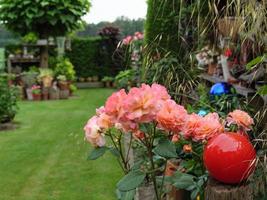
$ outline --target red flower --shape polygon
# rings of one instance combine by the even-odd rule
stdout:
[[[228,48],[228,49],[225,50],[224,55],[227,57],[231,57],[233,53],[232,54],[232,50]]]

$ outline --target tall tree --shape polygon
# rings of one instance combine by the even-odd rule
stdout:
[[[81,17],[86,14],[89,10],[90,4],[89,0],[0,0],[0,19],[9,30],[13,31],[22,35],[26,34],[29,32],[35,32],[40,38],[45,39],[51,36],[62,36],[78,28],[81,21]],[[44,46],[41,50],[41,67],[48,67],[48,47]]]

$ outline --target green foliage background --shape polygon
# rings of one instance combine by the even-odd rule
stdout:
[[[25,0],[0,0],[0,19],[9,30],[16,32],[22,35],[29,32],[33,32],[37,33],[41,37],[46,38],[49,36],[54,36],[63,35],[76,29],[79,28],[79,22],[81,22],[81,17],[86,14],[89,10],[90,4],[88,0]]]

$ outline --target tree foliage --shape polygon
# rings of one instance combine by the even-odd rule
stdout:
[[[55,36],[64,35],[69,32],[78,28],[81,21],[81,17],[86,14],[89,10],[90,6],[90,2],[87,0],[0,0],[0,19],[9,30],[20,33],[22,35],[23,35],[29,32],[34,32],[38,33],[40,37],[46,38],[49,36]]]
[[[96,24],[86,24],[84,28],[85,29],[80,31],[76,34],[79,36],[85,37],[86,36],[96,36],[101,29],[107,26],[109,26],[118,27],[120,30],[121,37],[125,37],[129,35],[133,35],[136,32],[144,32],[144,24],[145,20],[141,18],[139,19],[130,19],[126,17],[122,16],[120,17],[119,17],[113,22],[100,22]]]

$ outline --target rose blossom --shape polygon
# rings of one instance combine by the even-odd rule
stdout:
[[[193,134],[192,137],[194,141],[199,141],[207,139],[209,139],[214,135],[222,133],[224,131],[224,127],[223,126],[220,122],[219,115],[216,113],[210,113],[204,117],[200,120],[198,125]]]
[[[251,130],[251,127],[254,123],[253,119],[248,115],[249,114],[245,112],[240,110],[236,110],[228,114],[227,121],[229,124],[229,125],[231,124],[235,124],[239,126],[240,127],[244,128],[246,130]]]
[[[142,85],[139,89],[135,87],[130,90],[128,95],[124,102],[124,110],[127,112],[126,117],[129,121],[130,120],[134,121],[138,123],[143,123],[150,122],[154,120],[157,112],[158,112],[157,105],[157,100],[149,85],[143,84]]]
[[[118,122],[118,120],[122,117],[123,117],[124,112],[123,107],[123,101],[126,99],[127,95],[124,89],[121,90],[112,94],[107,100],[105,106],[105,113],[110,116],[112,120],[114,123]]]
[[[98,124],[98,116],[94,116],[89,120],[84,128],[86,138],[93,146],[97,147],[101,147],[105,145],[105,140],[104,135],[105,134],[101,133],[101,129]]]
[[[174,134],[172,137],[172,141],[173,143],[177,143],[180,139],[180,135],[178,134]]]
[[[127,37],[123,39],[123,43],[124,45],[128,45],[132,42],[134,38],[131,36],[127,36]]]
[[[159,124],[159,128],[160,127],[166,130],[171,131],[175,133],[179,133],[181,130],[183,126],[187,115],[187,111],[185,110],[183,106],[177,105],[175,101],[171,100],[166,100],[162,105],[162,107],[158,113],[156,119]]]
[[[183,147],[183,151],[186,153],[191,153],[192,151],[192,146],[190,145],[184,145]]]
[[[200,123],[200,122],[202,119],[202,117],[194,113],[189,115],[188,115],[186,119],[185,118],[185,122],[182,130],[182,134],[185,139],[189,139],[191,137],[195,134],[195,130],[199,127]]]

